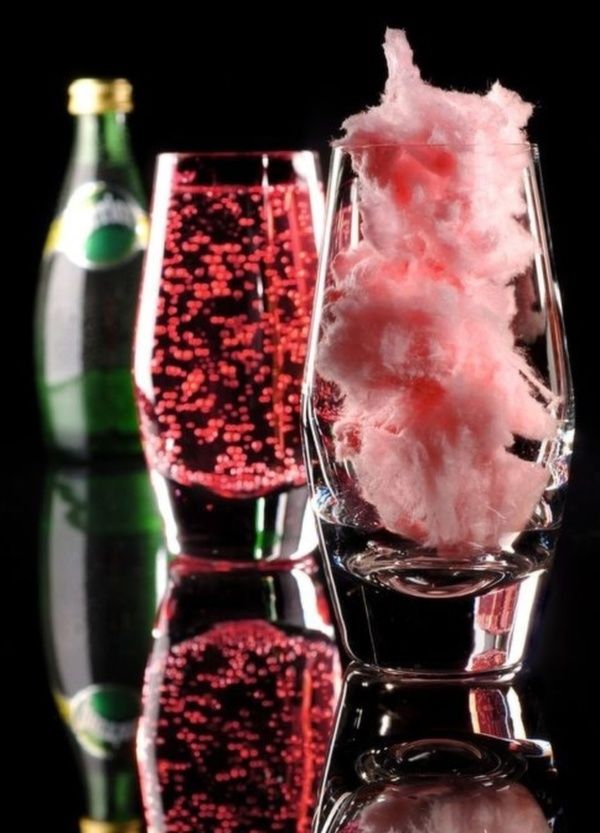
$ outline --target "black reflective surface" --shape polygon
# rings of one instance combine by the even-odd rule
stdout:
[[[532,692],[521,680],[408,681],[353,664],[347,671],[336,727],[322,789],[315,830],[345,833],[377,833],[393,829],[399,833],[444,833],[457,830],[472,833],[543,833],[548,830],[564,833],[567,828],[552,748]]]
[[[479,818],[460,815],[471,807],[483,813],[490,804],[500,819],[508,819],[524,805],[537,825],[536,809],[561,832],[587,830],[594,799],[590,788],[597,736],[590,647],[594,632],[594,550],[587,536],[576,534],[577,510],[566,529],[550,586],[530,643],[527,680],[513,686],[488,683],[441,687],[414,684],[409,686],[355,668],[347,679],[345,719],[338,726],[322,812],[328,814],[340,795],[360,794],[336,829],[347,830],[350,822],[370,821],[368,805],[374,801],[407,824],[422,824],[434,811],[442,818],[462,818],[471,833]],[[49,472],[45,507],[54,505],[52,546],[42,551],[37,569],[47,599],[54,597],[52,621],[48,620],[48,604],[42,606],[42,631],[65,661],[59,678],[52,658],[49,680],[42,665],[40,630],[32,633],[27,671],[37,679],[31,691],[39,720],[43,720],[47,742],[36,750],[36,765],[62,797],[49,811],[65,830],[76,830],[78,817],[90,811],[89,782],[85,799],[86,772],[104,765],[93,755],[82,769],[82,750],[70,740],[50,694],[49,683],[58,691],[68,675],[78,677],[94,668],[114,669],[140,686],[141,654],[133,664],[125,659],[135,650],[131,632],[125,643],[115,634],[123,625],[122,609],[129,624],[141,621],[138,611],[149,628],[162,549],[157,545],[155,525],[129,533],[136,524],[135,501],[121,501],[116,516],[102,511],[106,488],[84,489],[89,498],[95,491],[96,510],[82,512],[81,494],[86,474]],[[306,664],[307,647],[317,660],[331,662],[331,629],[322,616],[327,604],[314,565],[296,565],[296,575],[237,571],[230,576],[196,571],[184,558],[174,564],[169,594],[158,631],[159,676],[164,673],[165,657],[177,660],[173,648],[185,651],[192,697],[208,693],[196,681],[222,677],[236,663],[242,675],[227,692],[225,705],[234,718],[250,688],[247,666],[256,662],[256,650],[279,653],[276,669],[265,666],[275,687],[278,676],[290,673],[316,679],[318,663]],[[291,802],[282,804],[281,791],[264,790],[264,779],[234,778],[216,798],[231,809],[239,800],[244,808],[252,787],[261,813],[269,815],[269,808],[297,806],[299,783],[287,761]],[[208,708],[210,734],[204,745],[205,768],[185,783],[201,785],[215,796],[212,774],[238,765],[227,752],[230,724]],[[168,741],[181,687],[168,702],[155,702],[165,713],[161,741]],[[32,727],[12,725],[16,753],[31,758],[26,739]],[[73,591],[81,583],[73,564],[85,552],[87,598]],[[82,659],[59,634],[67,632],[69,615],[73,618],[71,646],[86,643],[92,653]],[[291,739],[280,734],[271,768],[275,772]],[[256,742],[265,712],[260,710],[248,721]],[[103,580],[112,570],[111,600],[101,605]],[[53,553],[54,591],[50,594],[47,579],[50,549]],[[301,706],[292,691],[284,721]],[[72,525],[86,527],[87,545],[81,548],[82,532],[73,537]],[[506,798],[496,796],[497,781],[511,786]],[[313,777],[309,789],[308,804],[315,802],[316,782]],[[304,599],[298,587],[298,572],[304,575]],[[405,808],[413,804],[421,809],[413,818]],[[293,815],[280,829],[295,830]],[[42,514],[47,539],[49,510]],[[57,572],[70,557],[61,582]],[[481,778],[492,777],[492,794]],[[324,727],[317,717],[310,731]],[[181,759],[181,746],[170,763]],[[496,738],[481,743],[481,734]],[[123,583],[115,580],[115,564]],[[281,659],[291,649],[293,658]],[[115,529],[121,542],[115,547]],[[82,620],[82,607],[90,605]]]

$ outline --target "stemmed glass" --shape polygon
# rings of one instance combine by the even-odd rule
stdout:
[[[573,403],[558,288],[554,279],[537,148],[525,144],[489,146],[371,145],[335,148],[331,164],[326,221],[304,395],[304,419],[310,483],[327,571],[346,648],[355,659],[382,668],[420,674],[469,674],[517,667],[521,660],[540,582],[550,563],[561,518],[573,432]]]
[[[165,523],[170,551],[220,564],[296,558],[313,550],[315,543],[305,497],[305,478],[299,425],[300,391],[316,271],[317,235],[321,227],[323,200],[316,155],[307,151],[260,153],[170,153],[159,156],[155,180],[150,241],[143,279],[136,334],[135,379],[144,448]]]

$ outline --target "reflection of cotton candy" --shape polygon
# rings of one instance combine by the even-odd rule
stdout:
[[[445,547],[497,547],[505,534],[524,528],[549,478],[543,466],[521,460],[509,450],[516,436],[541,441],[552,435],[554,424],[546,409],[550,398],[516,348],[512,323],[516,313],[513,279],[528,269],[536,247],[518,218],[525,212],[521,175],[528,162],[522,132],[532,107],[497,83],[486,96],[443,91],[421,81],[403,32],[387,30],[385,48],[390,74],[381,104],[345,121],[346,139],[358,175],[363,241],[355,248],[338,254],[332,265],[332,285],[326,298],[317,369],[324,379],[336,384],[345,402],[333,432],[338,460],[352,463],[363,497],[375,506],[385,527],[427,545]]]
[[[455,786],[444,784],[419,787],[388,786],[361,810],[358,817],[341,828],[340,833],[468,833],[548,833],[549,827],[537,803],[529,791],[523,785],[512,783],[500,788]]]

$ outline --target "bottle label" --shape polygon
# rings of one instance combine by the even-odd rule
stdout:
[[[113,267],[127,261],[138,252],[146,248],[148,233],[148,219],[146,213],[132,196],[124,190],[104,182],[89,182],[81,185],[72,193],[62,214],[52,224],[44,252],[62,251],[74,264],[89,270],[99,270]]]
[[[140,707],[140,696],[138,692],[123,686],[111,685],[94,685],[86,688],[74,696],[70,701],[68,708],[68,721],[73,732],[81,746],[90,754],[96,757],[106,759],[115,757],[120,751],[131,743],[135,735]]]

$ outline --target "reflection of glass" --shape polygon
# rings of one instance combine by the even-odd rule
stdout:
[[[365,789],[356,796],[350,815],[352,820],[340,827],[327,828],[340,833],[402,833],[448,833],[456,831],[467,833],[547,833],[551,829],[534,797],[522,784],[462,784],[460,778],[450,777],[415,783],[409,785],[381,784]]]
[[[139,829],[139,805],[133,741],[140,705],[141,685],[157,603],[166,581],[166,554],[162,542],[161,526],[145,468],[131,464],[85,470],[58,468],[48,473],[43,526],[42,609],[50,679],[58,708],[70,731],[86,788],[86,819],[82,820],[83,833]]]
[[[355,658],[376,666],[425,673],[460,673],[512,667],[520,663],[539,582],[550,562],[561,517],[572,437],[572,398],[558,291],[553,278],[536,149],[525,145],[463,148],[409,145],[338,148],[333,154],[327,218],[307,375],[304,415],[314,505],[348,649]]]
[[[166,154],[159,157],[155,182],[150,245],[146,264],[137,326],[135,374],[144,446],[173,551],[227,562],[297,557],[309,553],[314,541],[299,543],[305,506],[304,487],[306,478],[302,457],[299,424],[300,391],[316,268],[315,232],[321,219],[322,196],[315,154],[308,151],[246,154]]]
[[[351,666],[346,676],[339,713],[321,793],[314,833],[389,833],[390,828],[399,833],[545,833],[549,830],[565,831],[563,814],[557,799],[557,778],[549,742],[539,738],[538,718],[531,714],[525,691],[505,683],[411,683],[389,676],[379,676],[359,666]]]
[[[308,833],[327,746],[339,682],[338,652],[334,642],[327,601],[313,561],[307,558],[290,569],[272,568],[225,571],[199,571],[197,559],[179,558],[172,565],[170,586],[162,606],[154,650],[148,665],[138,751],[147,822],[150,830],[230,831]]]

